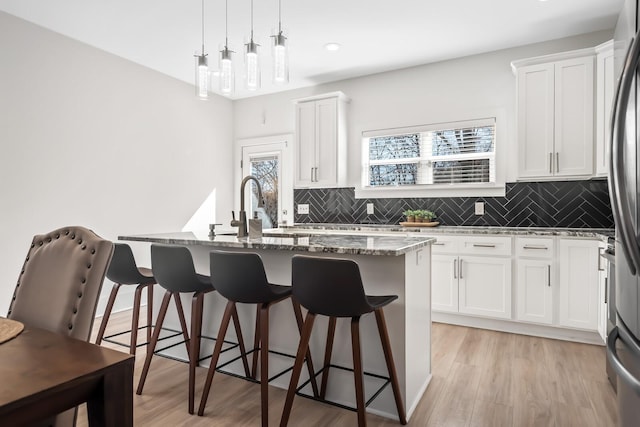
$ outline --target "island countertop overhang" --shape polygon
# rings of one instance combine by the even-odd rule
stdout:
[[[428,236],[423,237],[360,235],[333,235],[329,234],[315,235],[299,235],[253,238],[224,235],[209,236],[207,231],[200,232],[176,232],[118,236],[118,240],[135,241],[166,244],[209,246],[213,248],[220,248],[251,249],[330,253],[343,254],[385,256],[399,256],[430,245],[435,242],[436,238]]]

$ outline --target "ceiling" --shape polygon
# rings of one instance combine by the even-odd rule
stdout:
[[[284,87],[271,84],[269,37],[278,25],[278,0],[254,0],[254,39],[262,45],[262,89],[253,93],[242,88],[241,53],[250,31],[250,0],[230,0],[228,15],[229,46],[236,52],[236,93],[231,97],[237,99],[397,69],[511,47],[613,28],[624,0],[286,0],[282,0],[282,24],[290,43],[290,83]],[[0,10],[191,84],[194,80],[194,54],[201,50],[201,0],[0,0]],[[217,52],[225,40],[225,0],[205,0],[205,47],[211,58],[210,64],[217,68]],[[343,46],[337,52],[329,52],[323,47],[331,41]]]

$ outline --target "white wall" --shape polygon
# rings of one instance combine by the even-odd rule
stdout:
[[[496,112],[505,118],[505,123],[498,122],[498,126],[505,126],[502,141],[498,140],[499,147],[506,147],[506,155],[498,166],[507,182],[515,181],[517,161],[516,142],[516,105],[515,78],[510,67],[510,62],[519,59],[594,46],[612,38],[611,30],[586,35],[478,55],[326,84],[318,86],[234,101],[234,137],[238,139],[293,132],[295,128],[294,108],[290,100],[333,91],[342,91],[350,98],[348,128],[348,185],[357,187],[360,181],[360,144],[362,131],[486,117]]]
[[[0,12],[0,205],[0,316],[5,315],[21,267],[33,235],[68,225],[82,225],[111,240],[116,240],[118,235],[180,230],[214,188],[217,193],[217,216],[219,221],[226,220],[232,208],[231,159],[233,155],[232,101],[217,96],[207,102],[196,100],[192,86]],[[135,253],[142,263],[148,263],[148,253]],[[175,60],[193,61],[189,52]],[[110,284],[105,281],[105,289],[110,290]]]

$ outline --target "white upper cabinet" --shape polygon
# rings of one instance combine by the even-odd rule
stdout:
[[[518,135],[519,162],[518,177],[523,180],[538,179],[550,179],[592,176],[594,168],[593,155],[594,143],[594,48],[566,53],[512,62],[517,77]]]
[[[609,41],[597,47],[596,70],[596,176],[604,177],[608,175],[609,151],[611,143],[611,131],[610,127],[611,115],[611,111],[615,87],[613,48],[613,42]]]
[[[341,91],[295,100],[296,107],[295,187],[302,188],[340,187],[346,185],[347,171],[347,158],[346,151],[347,147],[346,116],[346,106],[348,99]]]

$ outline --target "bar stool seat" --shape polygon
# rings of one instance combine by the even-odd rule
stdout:
[[[215,290],[209,276],[196,273],[191,254],[186,247],[153,244],[151,248],[152,269],[159,285],[163,287],[166,291],[162,301],[147,352],[136,394],[141,395],[149,369],[159,338],[170,300],[174,299],[189,360],[189,385],[188,410],[190,414],[194,414],[195,384],[195,371],[199,361],[204,295]],[[230,314],[233,318],[242,360],[246,375],[250,376],[247,358],[237,313],[234,309]],[[193,293],[191,315],[191,333],[187,332],[185,317],[180,297],[181,293]]]
[[[130,332],[129,353],[135,355],[137,346],[138,330],[145,327],[147,334],[147,342],[139,345],[147,345],[151,338],[152,322],[153,288],[156,282],[151,269],[137,266],[130,246],[122,243],[114,243],[114,254],[106,274],[107,278],[114,282],[101,322],[96,340],[96,344],[100,345],[103,340],[113,343],[126,346],[126,344],[111,339]],[[131,329],[105,336],[104,335],[119,289],[124,285],[137,285],[135,291]],[[147,287],[147,325],[140,328],[139,323],[141,296],[143,289]]]
[[[398,299],[397,295],[375,296],[365,295],[359,268],[355,261],[343,259],[294,255],[292,261],[292,278],[293,296],[308,311],[304,324],[284,407],[280,426],[285,427],[288,423],[305,355],[309,350],[309,343],[316,315],[329,316],[329,323],[322,375],[320,398],[325,399],[330,363],[337,318],[351,318],[351,331],[354,379],[356,396],[356,408],[358,416],[358,427],[366,426],[366,407],[364,397],[364,374],[362,362],[359,326],[360,316],[374,312],[376,320],[391,384],[400,422],[406,424],[406,417],[383,311],[383,307]]]
[[[272,305],[291,297],[292,293],[292,287],[268,283],[261,257],[257,253],[214,251],[210,255],[211,280],[217,291],[228,300],[225,312],[216,342],[207,376],[199,409],[197,415],[203,415],[210,390],[221,348],[227,329],[231,313],[235,312],[236,303],[257,304],[255,339],[254,340],[252,378],[256,377],[258,349],[260,353],[261,414],[262,426],[268,426],[268,385],[269,379],[268,364],[269,342],[269,310]],[[314,394],[318,394],[313,367],[310,355],[307,351],[302,359],[306,359],[307,365],[312,382]],[[302,314],[299,304],[292,299],[293,308],[299,332],[302,327]],[[290,368],[281,373],[288,372]]]

